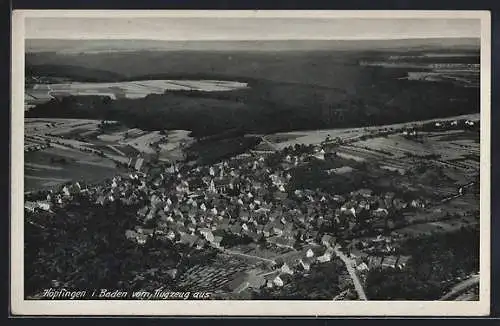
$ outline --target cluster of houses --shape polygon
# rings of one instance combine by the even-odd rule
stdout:
[[[357,250],[353,250],[349,253],[351,259],[355,262],[357,270],[361,272],[371,270],[369,269],[384,268],[397,268],[401,269],[405,268],[411,257],[404,255],[371,255],[365,252]]]
[[[298,274],[306,277],[311,270],[312,265],[325,263],[331,261],[335,255],[335,250],[330,239],[324,237],[322,244],[292,253],[285,258],[277,260],[273,266],[271,271],[255,268],[236,274],[228,284],[228,290],[232,293],[240,293],[247,290],[258,290],[264,288],[280,288],[287,284],[293,280],[294,275]],[[377,268],[388,269],[404,269],[411,258],[408,256],[373,256],[357,251],[353,251],[349,255],[355,265],[357,272],[362,275],[371,269]],[[348,277],[344,283],[350,283],[351,281]],[[340,275],[342,278],[346,275]]]
[[[25,210],[29,211],[30,212],[34,212],[39,209],[39,210],[50,211],[52,206],[50,202],[46,200],[44,201],[25,201],[24,206]]]
[[[31,144],[29,143],[24,145],[24,152],[30,152],[39,151],[44,149],[48,147],[47,145],[37,144]]]
[[[270,170],[262,157],[254,157],[240,162],[224,162],[206,167],[200,167],[181,173],[177,167],[173,166],[156,176],[148,176],[144,174],[133,174],[126,182],[132,181],[138,184],[137,188],[149,201],[136,213],[144,222],[155,221],[154,226],[144,231],[137,232],[138,235],[146,233],[177,240],[190,246],[208,244],[218,247],[225,234],[248,237],[255,241],[264,240],[279,247],[292,248],[298,243],[310,243],[319,241],[322,227],[329,227],[333,230],[348,230],[353,228],[361,218],[367,223],[383,221],[392,209],[399,210],[409,207],[424,207],[425,203],[417,199],[407,203],[393,193],[375,195],[371,189],[360,189],[349,194],[335,195],[309,190],[296,190],[291,193],[286,189],[291,176],[285,169]],[[128,190],[123,191],[123,178],[116,177],[112,182],[109,195],[101,194],[97,200],[100,204],[125,196]],[[304,158],[287,156],[284,160],[284,166],[294,165]],[[320,151],[315,156],[324,154]]]
[[[420,208],[425,206],[425,202],[418,199],[407,202],[391,192],[376,194],[370,189],[362,189],[344,194],[330,194],[318,190],[298,189],[289,189],[292,168],[306,163],[312,158],[324,161],[326,152],[321,146],[312,153],[286,155],[278,166],[269,167],[263,155],[256,153],[242,156],[208,166],[191,167],[187,169],[179,165],[172,165],[154,173],[136,171],[127,176],[117,176],[106,182],[91,187],[83,186],[76,182],[48,195],[45,201],[26,203],[26,209],[33,210],[37,209],[50,210],[53,205],[63,205],[77,193],[86,195],[93,199],[97,205],[106,205],[110,202],[119,201],[126,205],[137,205],[138,226],[125,232],[126,238],[142,246],[153,238],[186,245],[193,248],[202,249],[208,246],[223,250],[223,240],[227,237],[246,238],[256,243],[263,242],[279,248],[285,248],[297,253],[282,261],[276,261],[272,273],[245,273],[240,275],[241,282],[234,289],[242,289],[255,286],[278,287],[286,283],[285,279],[298,271],[308,272],[313,264],[329,262],[334,255],[334,247],[345,232],[351,232],[361,221],[367,225],[382,226],[391,212],[411,207]],[[382,241],[385,246],[387,255],[382,259],[361,256],[358,266],[359,271],[375,267],[394,268],[404,266],[408,258],[392,256],[388,243]],[[137,159],[129,163],[139,170],[143,167],[144,160]],[[375,239],[370,249],[375,252],[382,242]],[[303,252],[304,246],[311,246]]]

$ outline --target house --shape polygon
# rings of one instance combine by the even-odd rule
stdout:
[[[410,207],[417,208],[425,208],[425,204],[420,200],[418,199],[413,199],[415,200],[412,200],[410,205],[412,206]]]
[[[355,193],[363,197],[368,198],[372,196],[373,192],[371,189],[367,189],[363,188],[365,189],[360,189]]]
[[[284,225],[278,220],[276,220],[271,223],[272,227],[272,232],[277,235],[279,236],[283,234],[284,229]]]
[[[214,236],[211,230],[207,228],[203,228],[199,229],[200,234],[209,242],[214,242]]]
[[[375,211],[374,210],[372,214],[374,217],[383,218],[388,216],[388,214],[389,214],[387,209],[378,207]]]
[[[26,201],[24,205],[24,208],[29,211],[34,212],[37,207],[38,209],[38,205],[34,202]]]
[[[357,266],[356,269],[361,272],[364,272],[369,270],[368,265],[364,262],[363,262]]]
[[[211,180],[210,183],[208,190],[209,193],[216,193],[217,191],[217,190],[215,186],[214,180]]]
[[[69,188],[68,190],[67,186],[64,186],[61,191],[64,197],[69,197],[70,195]]]
[[[338,196],[337,194],[333,196],[333,200],[336,202],[343,203],[345,202],[345,198],[343,196],[339,195]]]
[[[37,204],[38,208],[43,209],[41,210],[46,210],[46,211],[50,210],[51,206],[51,204],[47,201],[38,201]]]
[[[330,248],[327,248],[323,255],[317,257],[317,261],[320,263],[323,263],[331,261],[332,258],[334,253],[333,248],[329,247]]]
[[[282,278],[279,275],[275,277],[272,282],[273,282],[273,285],[277,287],[282,287],[284,284],[284,282]]]
[[[211,243],[215,248],[221,248],[221,243],[223,239],[223,237],[221,236],[214,236],[213,242],[212,240]]]
[[[325,158],[325,151],[322,149],[314,155],[314,157],[320,160],[324,160]]]
[[[174,231],[173,230],[169,230],[166,235],[166,238],[170,240],[170,241],[174,241],[176,237],[176,235]]]
[[[242,221],[248,221],[250,217],[250,213],[246,210],[241,210],[240,214],[239,216]]]
[[[105,196],[103,195],[99,195],[95,202],[95,203],[100,205],[104,205],[105,201]]]
[[[263,275],[264,280],[266,288],[273,288],[274,286],[273,280],[279,275],[279,271],[277,271],[275,272]]]
[[[314,251],[312,249],[308,249],[306,252],[306,254],[305,254],[307,258],[311,258],[315,256]]]
[[[142,158],[137,158],[134,166],[135,170],[140,171],[144,162],[144,159]]]
[[[280,272],[286,274],[293,275],[294,273],[293,271],[287,263],[285,262],[280,268]]]
[[[382,267],[385,268],[394,268],[396,267],[397,257],[393,256],[387,256],[383,259],[382,263]]]

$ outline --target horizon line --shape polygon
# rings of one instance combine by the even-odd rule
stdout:
[[[279,39],[273,38],[265,39],[267,38],[251,39],[223,39],[225,38],[217,39],[160,39],[138,38],[96,38],[92,37],[74,38],[69,37],[61,38],[58,37],[52,38],[40,37],[42,38],[35,37],[25,38],[25,40],[40,40],[63,41],[147,41],[170,42],[191,42],[214,41],[226,41],[230,42],[247,41],[359,41],[382,40],[414,40],[437,39],[475,39],[480,40],[482,36],[433,36],[421,37],[415,36],[417,37],[385,37],[363,38],[358,38],[354,37],[348,38],[295,38]]]

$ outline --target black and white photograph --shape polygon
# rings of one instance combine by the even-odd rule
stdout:
[[[265,315],[477,315],[489,313],[489,163],[490,25],[488,12],[239,11],[20,11],[14,12],[13,53],[11,270],[13,307],[26,314]]]

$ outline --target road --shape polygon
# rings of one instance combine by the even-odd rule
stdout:
[[[366,127],[343,128],[307,130],[284,132],[280,132],[272,134],[280,136],[285,135],[295,135],[294,139],[289,140],[277,143],[274,146],[281,149],[287,146],[298,144],[319,144],[326,139],[329,134],[332,139],[339,137],[344,140],[348,139],[351,141],[357,141],[359,136],[366,135],[386,129],[393,133],[401,132],[404,128],[413,127],[417,127],[427,123],[449,121],[465,119],[475,121],[479,121],[479,113],[474,114],[463,115],[443,118],[438,118],[427,120],[420,120],[394,124]]]
[[[337,248],[335,248],[334,251],[337,256],[343,261],[354,284],[354,286],[360,300],[368,300],[363,288],[363,287],[359,279],[353,266],[353,262],[346,256]]]
[[[480,279],[479,275],[476,274],[454,286],[449,292],[439,299],[439,301],[446,301],[453,300],[461,294],[466,291],[475,286],[479,283]]]

